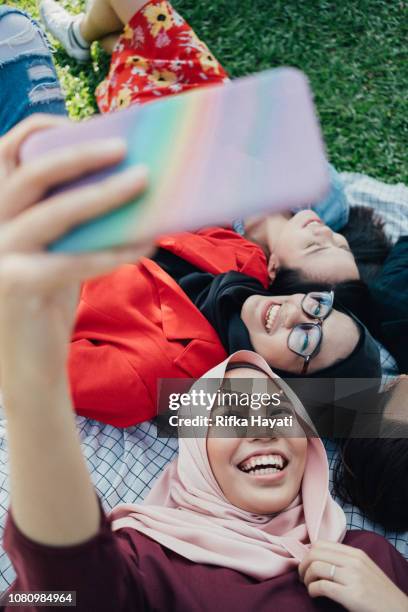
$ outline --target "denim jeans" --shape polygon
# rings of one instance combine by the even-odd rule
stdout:
[[[61,90],[53,62],[49,43],[41,27],[24,12],[14,7],[0,6],[0,136],[4,134],[23,119],[34,113],[48,113],[62,115],[67,114],[63,94]]]

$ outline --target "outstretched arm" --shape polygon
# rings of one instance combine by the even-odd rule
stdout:
[[[119,162],[126,152],[123,143],[116,141],[86,145],[51,154],[25,166],[18,166],[18,148],[31,131],[56,123],[53,119],[33,117],[0,141],[0,174],[3,178],[0,211],[0,359],[1,383],[7,420],[11,479],[11,507],[14,521],[22,533],[37,542],[53,545],[72,545],[88,539],[98,532],[101,512],[81,452],[76,431],[66,372],[67,352],[75,314],[80,282],[88,278],[109,272],[116,266],[147,254],[147,247],[82,255],[56,255],[44,252],[45,247],[75,225],[116,207],[132,198],[145,186],[145,174],[143,169],[130,170],[106,181],[103,185],[86,187],[49,198],[45,195],[51,187],[89,172]]]

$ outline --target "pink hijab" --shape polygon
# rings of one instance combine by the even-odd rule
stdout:
[[[259,580],[264,580],[287,572],[297,567],[312,543],[319,539],[338,542],[343,539],[346,528],[345,514],[329,494],[329,473],[326,453],[320,438],[309,437],[306,464],[300,494],[289,507],[278,514],[269,516],[252,514],[232,505],[224,496],[212,472],[207,455],[205,438],[179,438],[179,455],[164,471],[143,503],[139,505],[125,504],[116,507],[111,514],[113,530],[124,528],[134,528],[167,548],[196,563],[209,564],[232,569]],[[228,365],[236,363],[254,365],[272,378],[277,378],[263,358],[250,351],[238,351],[204,375],[205,378],[220,379],[221,385]],[[299,399],[281,379],[279,383],[292,403],[297,415],[313,430],[311,422]]]

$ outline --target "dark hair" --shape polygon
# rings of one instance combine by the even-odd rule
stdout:
[[[356,261],[360,274],[361,279],[368,283],[374,279],[378,274],[392,246],[384,231],[384,223],[373,209],[359,206],[350,208],[350,213],[348,222],[345,227],[341,230],[341,234],[346,238]]]
[[[392,246],[384,231],[384,223],[373,209],[358,206],[350,208],[349,223],[340,231],[347,240],[357,264],[359,270],[361,281],[347,280],[336,284],[337,289],[344,288],[346,294],[349,290],[360,291],[364,284],[369,283],[380,273],[382,266],[390,251]],[[325,290],[329,287],[334,288],[328,281],[308,279],[301,270],[281,268],[277,273],[271,288],[276,294],[281,295],[314,290]],[[299,289],[303,284],[307,291]],[[353,308],[349,308],[354,312]]]
[[[371,520],[380,524],[385,528],[395,531],[406,531],[408,527],[408,430],[407,423],[389,420],[381,420],[380,437],[362,438],[353,438],[338,440],[340,451],[334,470],[334,492],[342,501],[356,506]],[[378,394],[378,401],[384,408],[391,399],[395,389]]]
[[[337,496],[345,502],[355,505],[371,520],[380,524],[385,528],[395,531],[406,531],[408,527],[408,515],[407,511],[408,499],[408,438],[356,438],[341,441],[341,453],[335,467],[334,478],[334,490]]]

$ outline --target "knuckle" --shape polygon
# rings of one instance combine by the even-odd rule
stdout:
[[[308,556],[309,563],[312,563],[318,560],[319,556],[319,554],[317,550],[313,549],[309,552],[309,558]]]
[[[316,560],[314,560],[310,565],[310,570],[312,574],[316,575],[318,571],[320,566],[320,562]]]
[[[322,550],[322,541],[316,541],[312,546],[309,553],[315,556]]]
[[[20,186],[24,186],[25,190],[35,191],[42,190],[46,185],[49,174],[49,170],[45,163],[40,160],[20,167],[18,171],[18,183]]]
[[[356,552],[354,554],[353,564],[355,568],[356,569],[360,569],[365,566],[366,562],[366,556],[364,552],[356,548]]]
[[[360,549],[356,549],[356,557],[361,561],[366,561],[367,557],[366,553],[362,550]]]

